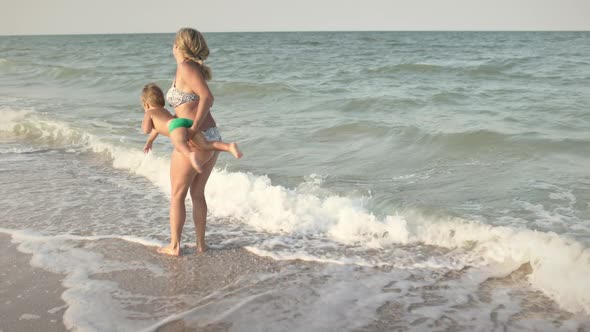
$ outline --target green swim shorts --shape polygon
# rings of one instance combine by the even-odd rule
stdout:
[[[169,133],[170,133],[175,129],[181,127],[190,128],[193,124],[193,120],[185,118],[176,118],[171,120],[168,126]]]

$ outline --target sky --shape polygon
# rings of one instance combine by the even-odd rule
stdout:
[[[0,35],[59,34],[86,34],[175,32],[180,27],[189,26],[204,32],[284,31],[340,31],[475,30],[590,30],[590,0],[356,0],[176,0],[163,1],[145,0],[2,0],[0,14]]]

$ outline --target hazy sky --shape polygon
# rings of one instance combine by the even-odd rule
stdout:
[[[135,33],[140,32],[173,32],[184,26],[194,27],[204,32],[225,31],[274,31],[363,30],[590,30],[590,0],[359,0],[355,1],[345,0],[191,0],[168,1],[134,0],[3,0],[0,13],[0,35],[27,34]]]

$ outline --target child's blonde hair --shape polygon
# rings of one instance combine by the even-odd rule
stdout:
[[[176,33],[175,44],[183,56],[198,64],[201,71],[206,80],[210,80],[212,77],[211,69],[203,63],[208,57],[210,52],[204,37],[199,31],[191,28],[182,28]]]
[[[141,95],[141,99],[142,103],[145,103],[151,106],[155,106],[164,107],[165,105],[165,100],[163,92],[155,83],[148,83],[143,87]]]

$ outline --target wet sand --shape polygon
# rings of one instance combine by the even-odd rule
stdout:
[[[532,271],[528,263],[506,276],[486,279],[468,298],[450,301],[441,294],[461,287],[464,278],[469,278],[469,269],[435,271],[425,278],[423,272],[411,270],[398,272],[353,266],[342,266],[300,261],[277,261],[255,255],[241,247],[212,248],[203,255],[196,255],[193,247],[184,247],[180,258],[157,254],[156,248],[119,239],[71,240],[76,248],[99,254],[95,270],[90,269],[83,283],[72,283],[72,289],[77,297],[67,317],[74,329],[92,326],[98,330],[174,331],[280,330],[299,330],[309,323],[309,330],[390,331],[448,330],[453,331],[482,330],[481,323],[491,330],[544,330],[569,331],[573,325],[581,332],[589,329],[585,319],[559,309],[553,301],[528,286],[526,277]],[[0,259],[0,331],[66,331],[63,318],[66,307],[61,297],[65,289],[60,282],[66,277],[30,266],[30,255],[18,252],[8,235],[0,234],[0,245],[5,252]],[[513,312],[503,305],[492,305],[495,292],[517,298],[523,309]],[[481,314],[490,320],[465,321],[465,317],[477,318]],[[111,265],[112,260],[125,263]],[[376,301],[364,302],[367,297]],[[92,292],[93,287],[101,293]]]
[[[17,245],[11,243],[11,237],[0,233],[0,247],[2,251],[0,258],[0,331],[67,331],[62,319],[67,306],[60,296],[65,290],[61,283],[63,276],[46,271],[40,268],[32,267],[29,263],[31,256],[20,252],[16,249]]]
[[[194,253],[194,247],[183,248],[181,257],[172,257],[158,254],[155,247],[149,247],[116,239],[104,239],[95,241],[79,241],[79,246],[101,254],[105,260],[115,259],[126,261],[132,265],[136,262],[143,262],[156,270],[137,269],[132,267],[128,270],[90,274],[88,280],[115,282],[119,291],[132,293],[141,301],[123,309],[141,313],[151,324],[161,322],[160,328],[169,331],[186,330],[181,318],[168,323],[166,318],[190,309],[197,305],[217,300],[216,296],[210,296],[220,290],[240,289],[247,286],[241,282],[246,279],[255,283],[250,277],[271,274],[285,264],[257,256],[240,247],[219,249],[211,248],[204,254],[198,255]],[[30,265],[31,255],[17,251],[18,244],[12,244],[10,235],[0,234],[0,245],[3,250],[3,254],[0,259],[0,331],[68,331],[63,322],[64,311],[69,307],[60,297],[66,289],[62,285],[63,275],[52,273]],[[138,322],[138,328],[148,326]]]

